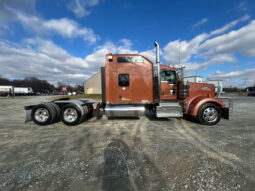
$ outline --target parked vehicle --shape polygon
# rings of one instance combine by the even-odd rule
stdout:
[[[183,71],[174,67],[160,64],[160,51],[159,45],[155,40],[156,54],[156,66],[150,60],[143,56],[136,54],[110,54],[106,55],[105,66],[101,68],[102,82],[102,101],[83,99],[71,100],[65,99],[44,103],[37,105],[26,106],[25,109],[27,112],[26,122],[33,120],[37,125],[47,125],[55,122],[61,120],[67,125],[75,125],[80,123],[92,115],[97,116],[99,109],[104,110],[106,117],[131,117],[144,115],[146,110],[150,110],[158,118],[182,117],[188,115],[195,117],[200,123],[208,125],[213,125],[219,122],[221,118],[229,119],[232,112],[233,105],[231,98],[215,98],[215,88],[213,84],[187,82],[183,78]]]
[[[5,96],[9,95],[9,96],[13,95],[14,91],[14,87],[12,86],[0,86],[0,95]]]
[[[255,91],[250,91],[248,94],[248,96],[255,96]]]
[[[17,95],[33,95],[34,93],[31,87],[14,87],[14,94]]]

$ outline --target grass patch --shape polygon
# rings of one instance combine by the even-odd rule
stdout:
[[[243,92],[238,92],[236,93],[240,96],[248,96],[248,92],[241,91]]]
[[[83,98],[92,99],[102,99],[102,95],[100,94],[81,94],[77,95],[74,95],[70,96],[66,95],[62,96],[58,96],[51,98],[54,100],[62,99],[62,98],[77,99]]]

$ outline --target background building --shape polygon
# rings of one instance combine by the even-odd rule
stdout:
[[[84,82],[84,93],[87,94],[102,94],[101,87],[101,72],[99,72],[93,75]]]

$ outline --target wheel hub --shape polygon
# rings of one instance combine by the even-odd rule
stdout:
[[[43,108],[40,108],[36,110],[35,115],[35,119],[39,122],[46,122],[48,120],[49,116],[49,111],[47,109]]]
[[[216,121],[218,117],[218,113],[216,109],[212,107],[209,107],[205,109],[203,113],[203,117],[205,121],[206,120],[208,122],[214,122]]]
[[[78,114],[76,109],[72,108],[67,108],[64,112],[63,119],[64,117],[64,120],[70,123],[74,122],[78,117]]]

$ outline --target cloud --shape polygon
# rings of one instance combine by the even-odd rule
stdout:
[[[225,63],[236,63],[237,61],[235,57],[231,55],[223,54],[216,57],[214,57],[204,62],[200,63],[186,63],[182,64],[186,67],[185,70],[185,75],[190,75],[194,72],[199,70],[203,70],[209,68],[207,67],[212,66],[219,65]]]
[[[25,39],[20,45],[9,41],[0,40],[0,76],[8,78],[21,78],[34,76],[41,79],[45,79],[55,84],[59,81],[72,84],[76,84],[77,83],[82,84],[84,80],[96,72],[100,71],[100,67],[105,65],[105,56],[110,52],[114,53],[114,54],[123,52],[136,53],[139,51],[131,50],[131,42],[127,39],[123,39],[118,43],[115,44],[109,41],[102,45],[95,48],[92,54],[85,56],[84,58],[72,56],[62,48],[58,46],[51,41],[38,38]]]
[[[90,14],[89,8],[95,6],[99,3],[99,0],[72,0],[71,3],[69,3],[67,7],[79,18],[84,17]]]
[[[200,50],[205,52],[203,54],[210,55],[228,54],[231,53],[240,52],[249,57],[255,56],[255,43],[254,45],[255,39],[255,21],[252,21],[252,22],[245,26],[237,30],[234,30],[226,34],[224,34],[208,40],[202,44]]]
[[[150,49],[152,50],[148,50],[138,53],[140,54],[148,59],[152,62],[155,63],[156,59],[156,53],[155,49]]]
[[[240,51],[246,55],[253,56],[255,46],[253,42],[255,29],[254,26],[254,21],[247,25],[235,31],[236,30],[220,35],[218,35],[225,32],[236,25],[241,22],[249,19],[249,16],[243,16],[241,18],[229,23],[223,27],[212,31],[208,33],[203,33],[196,36],[189,41],[183,40],[177,40],[169,42],[163,49],[164,53],[164,57],[166,64],[173,65],[178,65],[179,61],[179,53],[180,55],[180,60],[182,65],[192,64],[191,59],[200,58],[204,60],[210,60],[217,56],[223,55],[223,56],[232,54],[236,51]],[[195,63],[199,70],[199,66],[204,69],[204,63]],[[247,49],[243,49],[246,45]]]
[[[197,27],[202,25],[208,22],[208,18],[204,18],[198,22],[197,23],[193,25],[193,27]]]
[[[228,11],[239,11],[237,12],[243,11],[243,12],[248,10],[248,3],[245,1],[241,1],[238,5]]]
[[[16,19],[16,14],[11,11],[10,8],[14,9],[18,11],[21,11],[26,12],[30,14],[36,14],[36,11],[35,6],[36,0],[21,0],[23,1],[17,0],[8,0],[4,1],[1,1],[0,6],[0,26],[6,24],[7,24],[11,21],[17,20]]]
[[[179,62],[179,47],[180,49],[181,63],[185,63],[186,62],[190,59],[192,55],[198,53],[200,46],[200,45],[208,36],[208,34],[204,34],[206,33],[198,35],[196,37],[189,41],[182,41],[178,40],[170,42],[163,48],[164,54],[164,58],[166,63],[172,65],[177,65]]]
[[[238,29],[227,32],[229,30],[238,24],[238,23],[246,21],[250,19],[250,16],[246,15],[238,19],[233,21],[218,29],[212,31],[208,33],[203,33],[196,36],[192,39],[188,41],[186,40],[177,40],[169,42],[163,49],[163,53],[165,62],[170,65],[178,66],[179,60],[179,48],[180,50],[180,57],[181,65],[186,67],[185,71],[185,75],[192,75],[192,73],[200,70],[204,70],[211,66],[219,65],[227,63],[238,63],[238,59],[235,57],[235,53],[242,53],[246,57],[255,57],[255,20],[242,27]],[[238,74],[239,72],[231,73],[219,73],[212,75],[207,76],[210,79],[221,78],[226,80],[227,84],[235,83],[236,85],[240,85],[245,81],[250,84],[254,83],[255,75],[249,70],[240,73],[240,78],[226,78],[225,76],[229,75]],[[246,75],[246,73],[248,77],[241,77],[241,75]]]
[[[22,24],[27,31],[33,31],[36,36],[44,36],[53,34],[57,34],[63,37],[72,38],[80,37],[90,44],[94,44],[100,39],[98,35],[97,36],[91,28],[89,28],[80,26],[77,22],[71,19],[67,18],[52,19],[46,20],[38,16],[35,8],[35,4],[36,0],[26,0],[22,1],[16,0],[9,0],[0,4],[0,35],[5,35],[4,31],[8,31],[8,25],[12,22],[18,21]],[[90,1],[89,5],[93,5],[94,1]]]
[[[1,64],[0,74],[2,77],[13,78],[18,78],[29,77],[34,76],[39,78],[48,80],[52,82],[61,81],[71,83],[80,82],[70,76],[73,75],[79,74],[83,71],[87,71],[84,69],[89,67],[88,66],[84,59],[77,57],[73,57],[60,47],[56,45],[50,41],[39,39],[29,39],[24,41],[24,45],[23,46],[7,41],[0,41],[0,66]],[[85,79],[90,73],[88,72],[83,72],[82,74]],[[54,53],[49,52],[51,51],[54,52]]]
[[[36,15],[37,13],[35,7],[36,0],[21,0],[23,1],[17,0],[8,0],[4,1],[1,1],[0,6],[0,36],[5,36],[9,33],[13,31],[10,30],[10,23],[17,20],[17,18],[16,14],[11,11],[10,8],[12,8],[18,11],[24,11],[30,14],[32,14]]]
[[[36,16],[29,15],[19,12],[16,13],[18,19],[26,29],[32,29],[36,34],[41,36],[46,34],[50,35],[49,34],[53,33],[61,35],[61,36],[70,38],[81,37],[86,41],[92,44],[98,41],[99,40],[99,36],[95,34],[93,30],[89,28],[83,27],[80,26],[76,21],[66,18],[55,19],[45,20]]]
[[[210,34],[213,35],[217,35],[223,33],[229,29],[233,27],[239,23],[243,21],[249,20],[250,18],[250,16],[249,15],[245,15],[239,19],[233,21],[229,23],[223,27],[212,31]]]
[[[210,74],[208,75],[208,79],[211,80],[217,80],[219,79],[224,80],[224,86],[227,87],[231,86],[234,87],[238,86],[239,87],[245,87],[253,85],[255,85],[255,68],[250,68],[252,69],[248,69],[240,71],[236,71],[225,73],[226,72],[217,71],[216,73]]]

